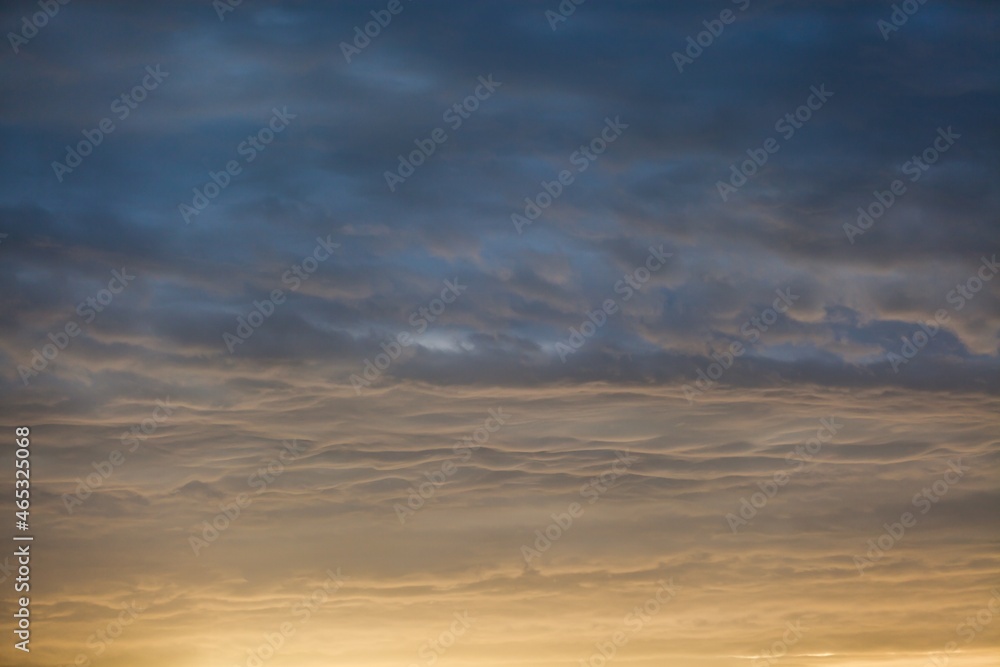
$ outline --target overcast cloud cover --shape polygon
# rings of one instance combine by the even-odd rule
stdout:
[[[791,622],[804,631],[774,663],[786,667],[920,667],[953,640],[950,666],[993,666],[1000,651],[1000,622],[961,626],[998,597],[1000,294],[999,7],[989,0],[925,1],[893,31],[893,3],[852,1],[572,2],[531,2],[402,0],[367,47],[345,48],[387,2],[70,2],[27,39],[23,19],[41,11],[35,2],[7,2],[0,12],[0,152],[0,346],[3,425],[33,428],[33,652],[0,649],[14,664],[69,665],[82,654],[95,665],[243,665],[284,621],[295,628],[267,665],[580,665],[624,629],[612,661],[625,665],[761,666]],[[867,567],[855,559],[907,510],[917,522]],[[133,600],[146,609],[110,645],[89,640]],[[655,595],[662,580],[677,590],[633,635],[626,614]],[[203,528],[242,492],[253,501],[210,542]],[[575,501],[584,511],[543,551],[536,537]],[[345,581],[303,620],[301,602],[339,570]],[[789,476],[763,507],[732,517],[779,472]],[[465,611],[473,623],[447,650],[427,649]],[[708,45],[677,57],[725,10],[733,18]],[[96,486],[84,481],[117,449],[125,460]],[[739,187],[732,171],[755,155],[768,158]],[[422,145],[435,148],[410,174],[399,165]],[[837,425],[807,457],[800,448],[823,427]],[[80,161],[66,155],[90,136],[101,139]],[[920,498],[950,471],[946,494]],[[15,600],[5,571],[4,617]],[[808,121],[781,120],[807,103]],[[877,211],[885,212],[858,226],[859,208]],[[589,486],[618,460],[621,473]]]

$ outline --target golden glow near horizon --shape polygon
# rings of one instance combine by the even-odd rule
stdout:
[[[7,454],[0,475],[8,547],[0,552],[0,667],[1000,667],[1000,158],[997,0],[623,2],[571,0],[168,1],[20,0],[1,3],[3,102],[0,106],[0,419]],[[30,572],[14,549],[30,540]]]
[[[174,414],[70,514],[62,502],[74,492],[82,461],[104,452],[126,413],[140,423],[145,406],[132,400],[36,429],[35,440],[49,442],[38,463],[52,480],[40,535],[35,664],[167,665],[190,664],[303,666],[350,665],[626,665],[891,667],[929,660],[954,642],[947,665],[985,667],[995,660],[998,641],[995,534],[989,533],[996,462],[988,450],[996,435],[992,401],[961,394],[921,404],[919,394],[854,392],[716,391],[689,408],[675,390],[638,392],[597,385],[568,389],[450,390],[397,386],[373,402],[323,390],[316,370],[271,377],[298,383],[294,405],[274,392],[247,388],[237,401],[216,408],[169,398]],[[968,468],[923,515],[920,498],[959,458]],[[822,418],[841,426],[799,466]],[[907,510],[917,521],[891,544],[882,534]],[[732,531],[726,516],[760,501],[748,523]],[[399,506],[423,484],[424,503],[400,520]],[[781,470],[791,473],[784,485],[769,486]],[[285,415],[263,420],[260,412],[276,409]],[[883,555],[866,553],[882,537]],[[128,604],[142,609],[134,618],[121,610]],[[855,556],[875,558],[859,570]]]

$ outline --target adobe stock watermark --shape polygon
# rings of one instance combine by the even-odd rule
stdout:
[[[985,282],[990,281],[1000,270],[1000,265],[997,261],[997,256],[994,252],[991,258],[981,257],[981,264],[973,275],[967,278],[965,282],[957,284],[955,288],[947,293],[946,300],[956,312],[961,311],[968,302],[972,300],[983,287]]]
[[[843,228],[848,239],[853,246],[856,237],[864,234],[893,206],[895,202],[907,192],[907,185],[900,179],[895,179],[885,191],[875,190],[873,194],[874,200],[865,207],[858,207],[856,224],[844,223]],[[951,125],[946,129],[940,127],[937,129],[938,135],[931,144],[918,155],[913,155],[910,160],[904,163],[901,168],[902,173],[909,177],[910,182],[916,182],[952,147],[961,136],[953,131]]]
[[[580,660],[580,667],[603,667],[617,655],[619,650],[628,644],[630,640],[645,628],[662,609],[666,605],[676,597],[677,592],[681,587],[674,585],[672,577],[667,581],[660,580],[656,582],[659,586],[655,593],[641,604],[634,607],[624,617],[621,629],[616,631],[603,641],[599,641],[594,644],[596,650],[586,660]]]
[[[768,161],[771,155],[776,154],[781,148],[779,141],[773,137],[768,137],[763,143],[761,148],[751,148],[746,151],[749,158],[738,165],[734,162],[730,167],[731,173],[727,182],[720,180],[716,184],[718,192],[723,202],[745,185]],[[818,88],[814,86],[809,87],[811,94],[807,97],[805,103],[791,112],[785,114],[775,122],[774,129],[781,134],[783,140],[788,141],[813,117],[814,112],[819,111],[834,94],[826,89],[825,83]]]
[[[91,653],[80,652],[75,656],[72,664],[76,667],[90,667],[96,663],[95,659],[103,655],[113,643],[124,634],[125,629],[136,621],[141,613],[147,611],[149,607],[138,605],[136,601],[121,605],[122,611],[113,619],[93,633],[87,638],[86,645]]]
[[[62,331],[50,332],[47,336],[51,342],[43,345],[40,350],[32,348],[32,356],[28,366],[18,365],[17,369],[24,385],[27,386],[32,378],[37,376],[68,347],[72,340],[82,332],[82,328],[76,321],[71,319],[63,326]],[[112,270],[106,289],[99,290],[94,296],[86,298],[77,305],[76,311],[86,325],[92,323],[98,314],[104,311],[135,277],[127,273],[126,267],[119,270]]]
[[[545,11],[545,17],[552,31],[555,32],[559,24],[566,22],[571,15],[575,13],[577,7],[583,4],[587,0],[561,0],[555,11],[550,9]]]
[[[234,177],[242,173],[244,166],[249,164],[275,140],[276,136],[285,130],[293,119],[297,118],[297,114],[290,114],[286,106],[280,110],[272,107],[272,115],[265,125],[254,134],[249,135],[237,145],[235,151],[239,157],[243,157],[243,165],[236,159],[229,160],[219,172],[209,171],[209,180],[199,187],[193,188],[193,197],[190,204],[183,202],[178,205],[178,210],[185,223],[189,224],[192,218],[201,214],[228,186]]]
[[[738,15],[732,10],[727,8],[720,12],[718,19],[704,20],[701,24],[707,29],[692,36],[688,36],[686,40],[687,45],[683,53],[676,51],[671,55],[678,70],[682,75],[685,66],[693,64],[716,39],[721,36],[726,26],[734,23]],[[737,5],[740,12],[746,11],[751,4],[750,0],[731,0],[733,4]]]
[[[274,289],[264,301],[253,300],[253,307],[245,317],[242,315],[236,316],[237,325],[234,333],[224,332],[221,337],[230,354],[234,353],[237,346],[243,344],[253,335],[287,298],[284,291],[280,289]],[[332,234],[328,234],[326,238],[318,237],[312,252],[282,274],[282,282],[293,293],[318,270],[319,266],[333,255],[333,251],[342,245],[331,241]]]
[[[365,359],[361,375],[352,374],[349,379],[356,396],[360,396],[363,388],[367,388],[383,374],[393,362],[401,356],[403,348],[411,345],[415,342],[412,336],[423,334],[445,311],[449,305],[454,303],[468,287],[462,284],[457,277],[452,281],[446,280],[438,298],[432,299],[426,306],[422,306],[410,316],[409,323],[413,330],[413,334],[409,332],[399,332],[394,341],[380,343],[383,352],[375,355],[374,362],[369,358]]]
[[[950,662],[952,655],[960,652],[962,644],[968,645],[990,624],[996,615],[1000,613],[1000,589],[995,587],[990,590],[991,596],[987,603],[973,615],[967,616],[964,621],[957,625],[955,631],[959,638],[963,640],[963,644],[953,640],[948,642],[942,650],[932,653],[922,667],[946,667]]]
[[[887,359],[894,372],[898,374],[903,364],[907,364],[932,341],[951,317],[945,308],[936,310],[933,321],[918,322],[920,328],[912,333],[909,337],[904,336],[899,352],[887,352]],[[981,257],[981,265],[975,273],[946,294],[946,300],[957,313],[982,290],[985,283],[991,280],[1000,270],[995,253],[991,259]]]
[[[733,366],[734,360],[742,356],[746,351],[746,347],[739,341],[734,341],[729,345],[729,350],[721,355],[716,352],[710,353],[715,362],[710,363],[704,370],[700,368],[696,371],[698,378],[694,385],[686,384],[681,388],[689,405],[693,405],[696,398],[717,386],[718,381],[727,370]],[[772,307],[762,310],[760,314],[745,321],[739,328],[740,334],[752,344],[760,340],[761,334],[768,331],[770,327],[778,321],[780,315],[788,312],[800,297],[791,293],[791,288],[774,290],[778,297],[772,302]]]
[[[227,13],[233,12],[236,8],[242,4],[243,0],[213,0],[212,7],[215,11],[220,22],[224,22]]]
[[[446,484],[462,465],[470,460],[474,452],[489,441],[491,434],[495,433],[510,418],[510,414],[505,414],[502,407],[488,410],[489,417],[469,435],[464,437],[452,445],[454,456],[444,460],[436,469],[423,472],[426,481],[419,484],[412,485],[407,489],[408,493],[405,506],[398,502],[394,504],[393,509],[399,521],[403,524],[425,505],[427,500],[435,496],[439,488]]]
[[[247,485],[256,491],[252,495],[245,492],[237,494],[231,501],[219,505],[220,511],[208,520],[202,522],[200,531],[196,531],[189,536],[188,543],[196,557],[220,537],[242,514],[244,510],[252,504],[253,497],[262,493],[286,470],[285,464],[293,462],[303,455],[303,446],[295,440],[289,442],[284,440],[276,458],[266,458],[256,470],[247,477]]]
[[[18,33],[8,32],[7,37],[15,54],[19,54],[21,47],[25,45],[38,34],[41,29],[48,25],[49,21],[58,14],[62,6],[69,4],[70,0],[40,0],[37,4],[41,11],[28,15],[22,16],[21,27]]]
[[[64,162],[54,161],[51,164],[58,182],[63,182],[64,176],[71,173],[82,164],[84,158],[92,154],[96,147],[102,144],[106,136],[115,131],[116,127],[113,117],[104,117],[93,130],[82,130],[83,139],[74,146],[66,145]],[[110,111],[120,121],[124,121],[147,98],[149,93],[157,89],[170,73],[160,71],[160,65],[145,67],[146,74],[131,90],[124,92],[110,104]]]
[[[392,21],[393,17],[401,13],[405,7],[400,0],[389,0],[384,10],[371,10],[370,14],[373,19],[364,24],[363,28],[359,25],[354,27],[354,39],[350,43],[343,41],[339,45],[347,63],[350,64],[353,58],[358,55],[371,44],[371,41],[380,35],[383,29],[387,28]]]
[[[883,523],[884,532],[877,537],[866,541],[869,548],[864,556],[853,556],[853,563],[862,577],[864,570],[872,566],[883,558],[906,534],[906,530],[917,525],[917,516],[908,511],[902,513],[897,521],[891,524]],[[962,464],[960,459],[948,461],[948,468],[939,479],[913,496],[911,503],[915,509],[919,509],[921,515],[925,515],[948,493],[952,486],[958,483],[971,468]]]
[[[747,526],[778,492],[782,488],[787,485],[793,475],[803,469],[807,463],[812,462],[824,444],[831,442],[843,425],[837,422],[835,416],[828,419],[824,418],[819,419],[820,427],[816,430],[816,435],[787,453],[784,460],[789,466],[793,466],[790,471],[779,470],[773,473],[771,479],[757,482],[760,491],[753,493],[748,497],[741,497],[738,515],[731,512],[726,514],[725,518],[733,534],[737,533],[740,527]]]
[[[92,495],[94,491],[102,486],[117,468],[125,462],[126,454],[115,448],[104,461],[90,463],[95,471],[84,478],[76,478],[77,485],[73,494],[63,494],[62,499],[64,506],[69,514],[73,513],[74,508],[79,506]],[[151,415],[137,425],[133,425],[130,431],[123,432],[120,439],[123,447],[128,447],[127,453],[135,453],[141,442],[156,432],[173,414],[175,407],[170,405],[170,396],[163,400],[157,400]]]
[[[341,574],[339,566],[336,571],[326,570],[327,579],[310,593],[294,603],[290,611],[294,621],[284,621],[274,631],[262,633],[262,642],[255,647],[246,649],[247,656],[242,662],[243,667],[260,667],[280,652],[297,631],[298,627],[308,622],[321,606],[331,599],[333,595],[343,587],[347,577]]]
[[[442,127],[437,127],[429,133],[428,138],[413,140],[416,148],[407,155],[399,154],[395,171],[385,170],[384,177],[390,192],[395,192],[397,186],[403,183],[434,154],[438,146],[446,142],[449,136]],[[472,114],[480,108],[480,104],[490,98],[503,83],[493,80],[493,74],[478,76],[479,84],[470,95],[448,107],[442,115],[442,120],[448,124],[452,131],[457,131]]]
[[[577,327],[570,327],[568,339],[556,343],[555,350],[564,364],[568,356],[577,351],[607,323],[609,317],[619,312],[620,306],[614,298],[606,298],[600,308],[587,313],[587,318]],[[662,243],[659,247],[649,246],[649,254],[644,263],[625,275],[614,286],[615,294],[622,294],[622,303],[626,302],[651,279],[652,274],[661,269],[673,254],[664,252]]]
[[[915,15],[927,0],[904,0],[901,3],[892,5],[892,11],[888,20],[884,19],[878,19],[876,26],[882,35],[884,41],[888,41],[891,34],[900,30],[901,27],[906,24],[911,16]]]
[[[542,180],[540,184],[542,188],[534,197],[526,197],[523,213],[511,213],[511,221],[518,234],[523,234],[523,228],[530,225],[561,196],[565,189],[575,181],[576,175],[567,168],[557,174],[556,178],[549,182]],[[569,156],[568,160],[578,173],[582,173],[606,151],[608,147],[620,137],[629,125],[620,121],[620,115],[613,120],[609,117],[605,117],[605,125],[597,137],[593,138],[588,144],[581,146]]]
[[[533,546],[526,543],[521,545],[521,554],[527,566],[535,558],[539,558],[574,525],[574,520],[583,516],[586,510],[580,502],[573,501],[568,504],[565,512],[549,514],[553,521],[543,528],[534,530],[535,538]],[[587,500],[592,505],[610,489],[619,478],[629,473],[632,466],[639,459],[626,451],[615,451],[616,459],[606,471],[583,484],[579,491],[579,496]]]
[[[449,627],[437,635],[424,642],[418,650],[419,661],[410,663],[407,667],[430,667],[465,635],[468,630],[473,626],[473,621],[468,610],[456,612],[453,615],[454,620],[450,623]]]
[[[794,622],[786,622],[785,626],[786,628],[781,639],[777,640],[770,646],[769,650],[763,651],[761,655],[754,658],[750,667],[769,667],[788,654],[789,648],[798,643],[802,637],[804,632],[802,628],[801,619]]]

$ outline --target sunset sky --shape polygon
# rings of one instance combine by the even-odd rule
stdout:
[[[5,44],[0,49],[0,338],[4,516],[14,536],[14,427],[31,427],[31,653],[14,649],[14,547],[0,550],[3,626],[0,665],[141,667],[994,667],[1000,663],[1000,132],[1000,7],[993,0],[618,2],[596,0],[343,2],[15,0],[0,9]]]

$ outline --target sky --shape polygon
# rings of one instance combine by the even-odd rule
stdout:
[[[4,449],[3,508],[14,514],[16,428],[30,428],[30,653],[15,648],[15,547],[0,550],[4,628],[0,664],[45,666],[326,667],[605,667],[992,667],[1000,656],[1000,372],[1000,127],[1000,7],[990,0],[618,2],[376,0],[372,2],[13,0],[0,8],[0,170],[0,422],[12,446]]]

